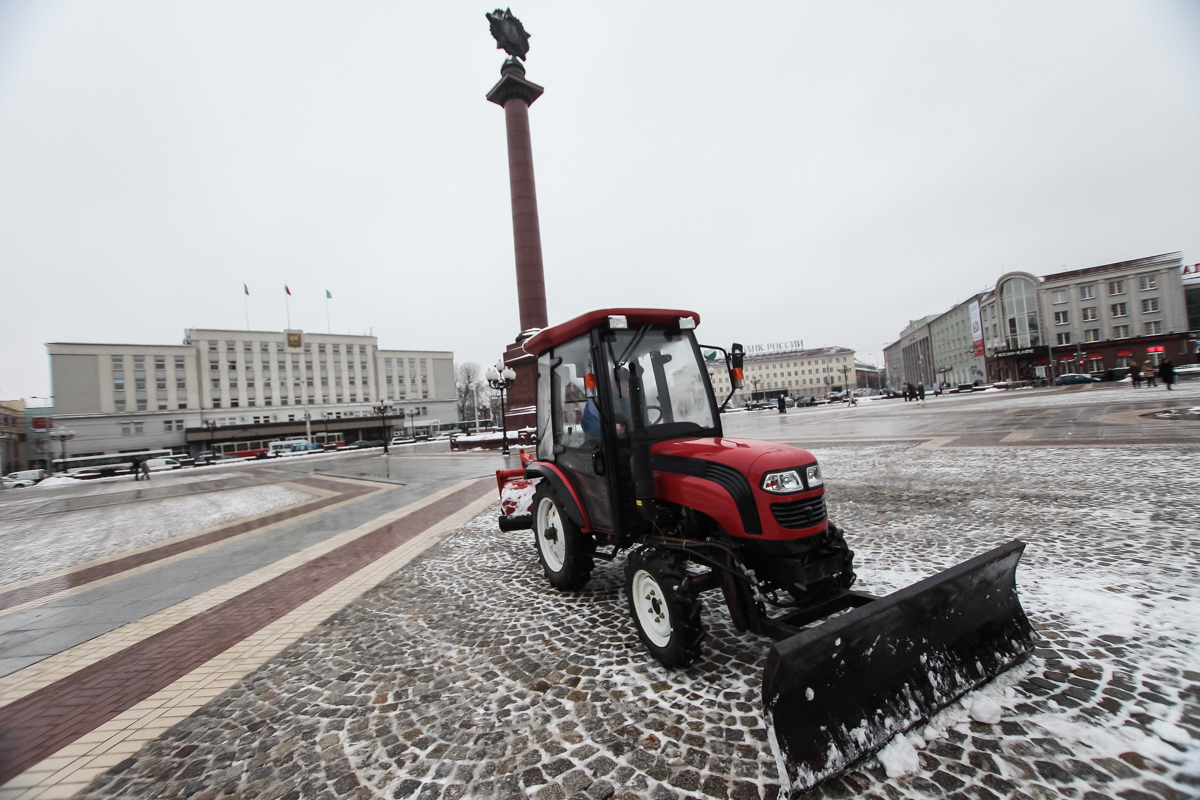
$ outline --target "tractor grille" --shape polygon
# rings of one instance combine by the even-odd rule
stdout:
[[[799,529],[811,527],[818,524],[826,518],[826,511],[824,499],[824,495],[797,502],[771,504],[770,509],[777,523],[784,528],[793,529]]]

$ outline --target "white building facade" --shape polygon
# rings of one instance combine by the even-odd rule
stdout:
[[[753,400],[768,400],[783,396],[797,397],[804,396],[824,397],[833,390],[852,390],[858,387],[854,350],[842,347],[796,349],[747,353],[744,358],[744,371],[745,385],[735,393],[731,401],[740,405]],[[708,365],[717,401],[722,401],[730,394],[731,386],[725,363],[719,354]]]
[[[235,450],[259,441],[304,434],[304,420],[321,432],[316,440],[346,440],[363,434],[372,424],[380,432],[387,428],[456,421],[452,351],[379,350],[376,337],[306,333],[302,331],[247,331],[189,329],[182,345],[49,343],[55,426],[70,428],[76,435],[69,449],[75,455],[167,449],[186,454],[222,442],[218,450]],[[404,423],[379,419],[372,409],[379,404],[391,406],[393,417],[403,415]]]

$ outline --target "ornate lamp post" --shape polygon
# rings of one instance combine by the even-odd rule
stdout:
[[[53,441],[61,443],[63,467],[63,472],[67,471],[65,463],[67,456],[67,442],[75,438],[76,434],[72,431],[65,429],[55,429],[48,437]]]
[[[487,368],[486,379],[492,388],[500,391],[501,397],[502,441],[502,455],[511,455],[507,439],[507,425],[505,401],[505,394],[513,385],[516,378],[516,372],[510,367],[497,368],[502,364]]]
[[[210,436],[210,447],[209,451],[215,458],[215,431],[219,424],[214,420],[204,420],[202,424],[209,430]]]
[[[415,418],[419,415],[420,411],[419,407],[415,407],[408,410],[408,416],[410,420],[410,425],[412,429],[411,439],[415,440]]]
[[[386,416],[391,413],[392,409],[390,405],[382,404],[373,407],[374,413],[380,417],[382,439],[384,443],[384,452],[386,455],[389,451],[389,438],[386,428]]]

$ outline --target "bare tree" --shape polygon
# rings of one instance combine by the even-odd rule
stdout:
[[[477,419],[478,411],[475,405],[480,394],[480,384],[487,386],[483,379],[484,371],[480,365],[474,362],[465,362],[455,365],[455,381],[457,396],[457,404],[458,420],[463,421]]]

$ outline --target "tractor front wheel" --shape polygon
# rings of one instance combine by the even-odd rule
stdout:
[[[594,565],[592,557],[594,542],[590,536],[582,532],[565,514],[561,502],[552,488],[544,480],[539,483],[533,499],[534,517],[533,529],[536,549],[545,574],[552,586],[563,591],[574,591],[583,587],[588,581]]]
[[[642,546],[629,553],[626,568],[626,591],[633,619],[641,641],[653,657],[668,668],[688,666],[700,656],[704,632],[701,620],[701,601],[682,587],[687,575],[682,564],[669,550]]]

